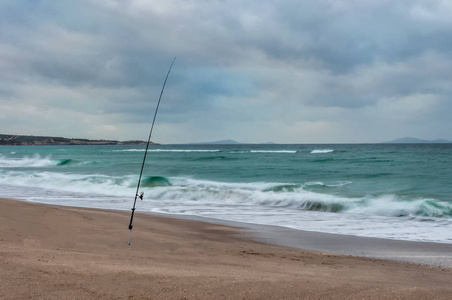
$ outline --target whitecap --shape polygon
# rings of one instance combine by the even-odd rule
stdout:
[[[287,153],[291,154],[293,153],[297,153],[297,151],[295,150],[250,150],[251,153]]]
[[[335,151],[336,150],[330,149],[315,149],[317,150],[313,150],[309,153],[314,154],[330,153],[331,153]]]
[[[48,157],[42,157],[38,155],[34,155],[33,157],[26,156],[21,158],[11,158],[5,157],[0,155],[0,168],[10,168],[33,167],[45,167],[49,166],[56,165],[59,163],[57,162],[52,160]]]

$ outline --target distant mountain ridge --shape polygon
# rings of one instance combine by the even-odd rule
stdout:
[[[110,145],[133,144],[143,144],[146,142],[139,140],[123,141],[111,140],[92,140],[88,139],[68,138],[61,137],[41,136],[12,135],[4,134],[0,134],[0,145]]]
[[[425,144],[429,143],[433,144],[448,143],[452,143],[452,141],[449,141],[444,139],[426,140],[410,137],[404,137],[406,138],[401,138],[393,140],[394,141],[385,142],[383,143],[394,144]]]

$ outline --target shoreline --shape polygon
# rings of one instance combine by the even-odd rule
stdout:
[[[60,206],[13,200],[0,199],[0,286],[0,292],[4,299],[21,299],[29,297],[36,299],[95,299],[104,298],[163,299],[320,299],[404,298],[417,299],[452,299],[452,269],[370,258],[366,258],[284,247],[251,240],[250,235],[257,234],[247,229],[219,224],[140,213],[134,221],[131,246],[127,246],[129,213],[122,211]]]
[[[366,237],[301,230],[278,226],[246,223],[195,216],[177,215],[158,213],[139,213],[178,219],[197,221],[242,228],[245,229],[238,236],[238,237],[272,245],[314,251],[367,258],[374,258],[402,262],[452,268],[452,244],[429,242],[396,240],[371,237]]]
[[[270,245],[335,254],[352,256],[366,258],[373,258],[401,262],[450,268],[452,268],[452,244],[431,242],[398,240],[373,237],[366,237],[342,234],[338,234],[304,230],[272,225],[265,225],[218,219],[198,216],[173,214],[150,212],[146,212],[137,210],[135,214],[141,215],[156,216],[167,218],[193,221],[214,224],[242,229],[236,237]],[[130,210],[121,210],[58,205],[31,201],[20,199],[5,199],[7,200],[20,201],[33,204],[38,204],[71,208],[102,210],[123,212],[130,215]]]

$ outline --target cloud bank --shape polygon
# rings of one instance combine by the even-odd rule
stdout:
[[[243,142],[322,143],[377,142],[407,136],[429,139],[441,138],[452,139],[452,84],[452,18],[452,4],[446,1],[360,1],[356,0],[284,1],[196,1],[92,0],[70,1],[7,1],[0,2],[0,127],[3,133],[55,135],[70,137],[115,139],[145,139],[165,75],[173,57],[177,57],[160,109],[153,140],[164,143],[186,143],[231,138]]]

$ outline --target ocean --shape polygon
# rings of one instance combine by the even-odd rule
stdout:
[[[452,243],[452,144],[374,144],[288,145],[274,144],[240,145],[150,145],[140,190],[144,193],[144,199],[137,201],[137,212],[149,212],[196,216],[249,223],[280,226],[310,231],[401,240]],[[123,210],[131,211],[144,152],[145,145],[113,145],[109,146],[0,146],[0,197],[61,205]],[[123,224],[126,231],[129,224]]]

